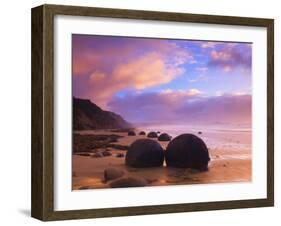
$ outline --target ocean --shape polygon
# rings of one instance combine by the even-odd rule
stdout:
[[[187,125],[157,125],[143,126],[138,129],[148,132],[151,131],[159,131],[162,133],[167,133],[174,138],[181,134],[187,133],[191,133],[196,135],[202,139],[206,144],[209,150],[224,150],[223,157],[227,158],[231,157],[240,158],[242,159],[247,158],[251,158],[252,140],[252,130],[250,125],[242,125],[234,124],[236,125],[226,124],[220,124],[198,125]],[[201,134],[198,133],[201,132]]]

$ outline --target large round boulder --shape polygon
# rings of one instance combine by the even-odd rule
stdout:
[[[158,141],[170,141],[171,140],[171,136],[166,133],[163,133],[158,137]]]
[[[136,136],[136,134],[133,130],[129,130],[131,131],[128,131],[128,136]]]
[[[165,158],[167,166],[170,167],[189,168],[196,169],[202,171],[208,170],[208,163],[210,160],[209,153],[206,145],[202,139],[192,134],[182,134],[173,139],[168,145],[165,154]]]
[[[149,132],[147,136],[149,138],[157,138],[158,136],[159,135],[155,132]]]
[[[164,159],[164,151],[159,143],[156,141],[148,139],[139,139],[132,143],[128,150],[126,154],[125,162],[127,166],[135,167],[139,168],[150,167],[158,167],[163,165]]]
[[[147,134],[143,131],[142,131],[138,134],[141,135],[145,135]]]

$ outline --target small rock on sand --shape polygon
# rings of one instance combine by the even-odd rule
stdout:
[[[143,187],[147,185],[148,184],[146,180],[142,178],[136,177],[123,177],[118,179],[117,179],[111,182],[109,185],[112,188],[118,188],[135,187]]]
[[[158,181],[158,179],[147,179],[147,181],[149,184],[154,183]]]
[[[106,150],[102,152],[102,154],[104,157],[109,156],[113,155],[112,154],[110,151]]]
[[[121,177],[125,174],[124,171],[116,168],[108,168],[104,170],[104,178],[105,182],[110,181],[108,180],[113,180]]]
[[[76,155],[88,157],[86,156],[90,156],[90,153],[76,153]]]
[[[117,158],[121,158],[125,156],[123,153],[117,153],[116,156]]]
[[[97,152],[95,153],[90,157],[96,158],[100,158],[104,157],[102,153],[101,152]]]
[[[136,136],[136,133],[132,130],[128,132],[128,136]]]
[[[147,136],[149,138],[157,138],[158,136],[156,132],[149,132]]]
[[[82,190],[90,189],[90,186],[82,186],[77,189]]]
[[[171,139],[170,135],[166,134],[168,133],[163,133],[158,137],[158,141],[170,141]]]

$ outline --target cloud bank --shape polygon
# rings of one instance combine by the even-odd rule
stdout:
[[[130,94],[124,97],[116,97],[109,102],[110,109],[124,116],[126,119],[141,123],[141,122],[156,123],[215,123],[251,123],[251,95],[235,94],[225,94],[218,96],[213,96],[211,97],[205,96],[198,90],[194,90],[184,91],[180,90],[176,91],[167,90],[159,93],[150,93]]]

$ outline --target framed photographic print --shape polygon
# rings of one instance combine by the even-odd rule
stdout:
[[[32,216],[42,220],[58,220],[195,211],[273,206],[274,202],[274,40],[274,20],[268,19],[205,15],[52,5],[43,5],[32,9]]]

